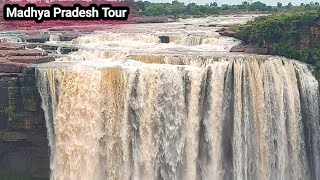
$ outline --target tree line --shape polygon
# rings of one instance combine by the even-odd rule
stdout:
[[[194,3],[186,4],[177,0],[175,0],[170,3],[154,3],[147,1],[143,1],[125,0],[133,9],[141,15],[146,16],[173,16],[178,17],[191,15],[192,16],[205,16],[222,14],[233,13],[246,13],[250,12],[257,13],[255,12],[267,13],[297,11],[305,9],[314,9],[320,6],[318,2],[302,3],[298,6],[294,6],[291,2],[285,5],[279,2],[278,1],[277,6],[269,6],[259,1],[251,3],[245,1],[238,5],[233,5],[223,4],[219,5],[218,3],[214,2],[203,5],[199,5]]]

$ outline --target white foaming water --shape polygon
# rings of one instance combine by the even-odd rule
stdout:
[[[52,42],[60,41],[60,37],[59,34],[50,34],[49,39],[49,41],[54,41]]]
[[[51,157],[50,163],[52,180],[102,180],[106,179],[123,180],[198,180],[225,179],[248,180],[252,179],[263,180],[272,179],[315,180],[320,179],[319,161],[320,163],[318,84],[308,65],[284,58],[268,56],[238,55],[228,52],[230,46],[239,42],[220,36],[208,27],[198,27],[198,23],[219,24],[217,17],[208,19],[185,20],[178,23],[155,25],[131,25],[130,30],[113,29],[108,32],[98,32],[78,38],[73,42],[80,50],[54,62],[37,66],[36,73],[44,111],[46,116]],[[236,22],[245,17],[222,17],[221,25]],[[160,43],[159,36],[169,36],[169,43]],[[149,27],[160,27],[155,30]]]
[[[209,27],[209,25],[222,26],[226,23],[228,25],[242,23],[252,18],[252,16],[245,16],[243,17],[221,17],[226,20],[221,22],[221,18],[213,17],[204,19],[190,20],[185,20],[175,23],[153,24],[148,24],[128,25],[114,28],[107,31],[97,31],[91,34],[82,36],[72,41],[72,45],[80,48],[82,50],[74,53],[70,56],[60,59],[64,61],[77,61],[103,59],[113,58],[115,54],[125,56],[132,54],[174,54],[179,53],[184,54],[212,54],[212,52],[228,52],[231,47],[240,43],[240,41],[229,37],[221,37],[216,31],[221,27]],[[170,43],[161,43],[161,37],[165,37]]]

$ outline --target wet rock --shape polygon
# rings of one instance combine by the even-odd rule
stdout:
[[[23,77],[24,75],[25,74],[19,73],[1,73],[0,71],[0,78],[13,77]],[[1,81],[0,84],[2,84]]]
[[[60,49],[60,53],[63,54],[68,54],[68,53],[77,51],[80,49],[73,47],[61,47]]]
[[[235,32],[228,30],[224,30],[226,31],[220,31],[219,34],[223,36],[225,36],[237,38],[239,37],[239,34]]]
[[[59,49],[58,48],[58,46],[50,45],[41,45],[40,48],[42,48],[44,50],[49,51],[47,50],[52,51]]]
[[[273,51],[272,47],[269,47],[269,49],[265,47],[258,47],[254,45],[244,45],[240,44],[235,46],[230,49],[230,52],[242,52],[250,54],[256,54],[267,55],[267,54],[271,55],[275,54],[274,49]]]
[[[1,140],[9,142],[7,141],[20,141],[25,140],[27,139],[27,135],[23,133],[19,132],[14,132],[8,131],[10,132],[4,132],[2,135],[2,136]]]
[[[24,110],[31,112],[33,112],[41,110],[41,100],[39,96],[38,97],[38,92],[36,87],[34,86],[25,86],[21,88],[22,98],[23,100],[23,104]]]
[[[34,49],[40,47],[41,47],[42,44],[40,43],[31,43],[33,44],[28,44],[24,45],[25,48],[30,49]]]
[[[219,25],[215,24],[210,24],[206,25],[199,25],[199,27],[219,27]]]
[[[227,28],[222,28],[216,31],[217,32],[223,32],[227,30]]]
[[[79,34],[74,32],[70,33],[72,32],[68,32],[64,33],[63,32],[60,36],[59,34],[60,40],[61,41],[70,41],[74,39],[75,39],[81,35]]]
[[[35,43],[44,43],[49,40],[49,35],[41,34],[39,35],[26,37],[25,40],[26,42]]]
[[[216,31],[217,32],[222,36],[233,37],[239,39],[240,39],[241,36],[240,36],[239,32],[237,32],[233,31],[230,27],[223,25],[225,26]],[[238,27],[243,27],[241,26],[240,26]]]
[[[161,36],[159,37],[162,44],[163,43],[169,43],[170,41],[170,37],[168,36]]]

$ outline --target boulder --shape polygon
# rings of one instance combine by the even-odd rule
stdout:
[[[159,37],[162,44],[163,43],[169,43],[170,41],[170,37],[168,36],[161,36]]]

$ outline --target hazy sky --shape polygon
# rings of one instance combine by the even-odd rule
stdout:
[[[245,0],[178,0],[181,2],[187,3],[192,2],[190,3],[204,4],[217,1],[216,2],[220,5],[223,4],[240,4]],[[276,2],[280,2],[284,5],[286,5],[290,2],[295,5],[299,5],[302,3],[316,2],[320,2],[320,0],[259,0],[262,2],[267,4],[268,5],[275,5],[278,3]],[[149,0],[147,1],[154,2],[172,2],[172,0]],[[252,0],[252,2],[259,1],[257,0]]]

